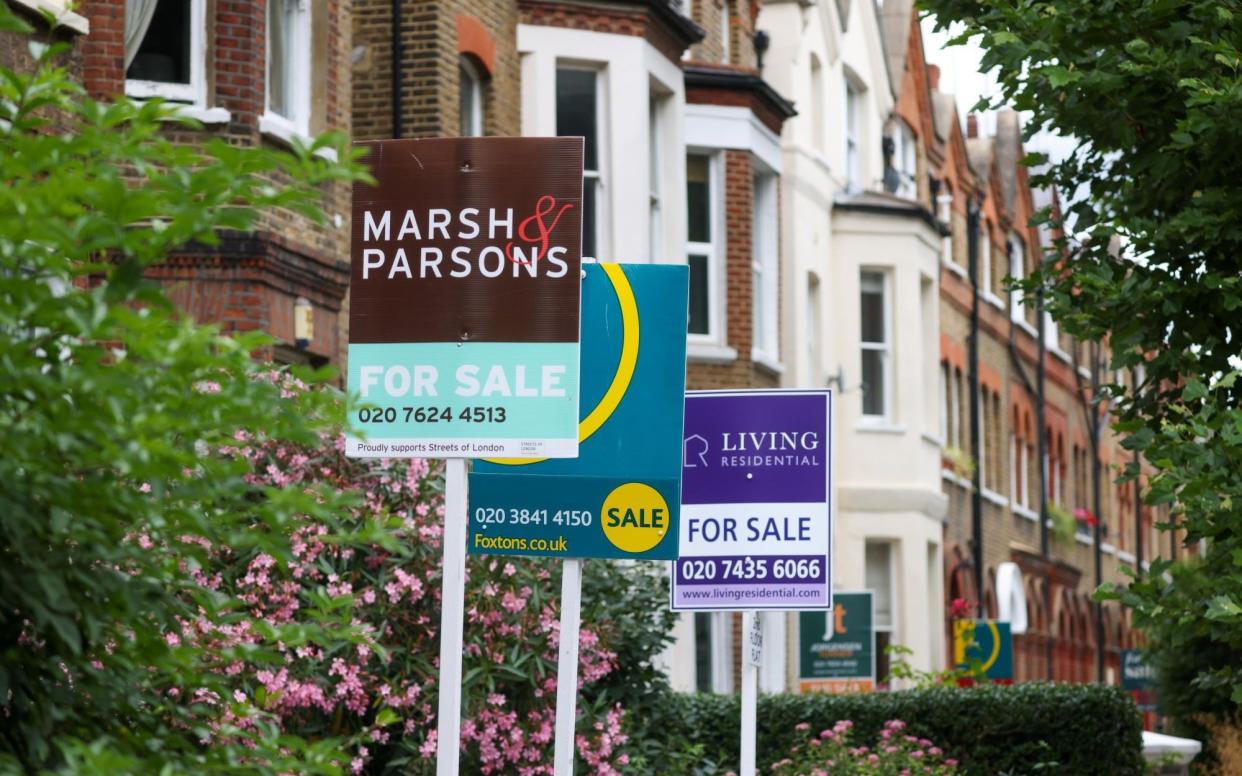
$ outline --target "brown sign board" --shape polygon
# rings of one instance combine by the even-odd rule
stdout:
[[[486,138],[388,140],[357,143],[374,181],[354,185],[351,250],[349,388],[381,414],[365,411],[354,419],[356,434],[346,446],[351,455],[471,457],[475,454],[519,454],[558,457],[576,454],[578,355],[580,305],[583,156],[583,138]]]

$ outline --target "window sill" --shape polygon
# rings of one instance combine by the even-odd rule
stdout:
[[[1009,499],[985,486],[981,490],[981,494],[984,499],[998,506],[1005,507],[1010,505]]]
[[[1048,348],[1048,350],[1065,363],[1072,366],[1072,359],[1070,355],[1057,345],[1055,345]]]
[[[922,440],[930,444],[939,448],[945,447],[944,439],[940,436],[925,432],[924,431],[921,435]]]
[[[968,479],[961,476],[951,469],[942,468],[941,474],[942,478],[957,485],[962,488],[968,491],[973,490],[973,483]]]
[[[1136,560],[1136,556],[1133,554],[1123,550],[1118,550],[1115,555],[1120,561],[1132,564],[1134,564]]]
[[[1093,546],[1094,542],[1093,538],[1087,535],[1076,533],[1075,538],[1076,542],[1089,546]]]
[[[221,125],[229,123],[231,119],[231,113],[227,109],[219,107],[208,108],[197,105],[176,105],[176,116],[193,119],[205,125]]]
[[[726,346],[712,343],[694,342],[687,342],[687,362],[713,364],[730,364],[736,361],[738,357],[736,349]]]
[[[1013,320],[1013,323],[1028,334],[1038,342],[1038,331],[1024,319],[1019,320]]]
[[[1101,542],[1101,552],[1112,555],[1116,555],[1117,551],[1115,546],[1111,544],[1106,542]]]
[[[1028,507],[1015,503],[1012,506],[1013,513],[1017,516],[1038,524],[1039,520],[1039,515],[1033,510]]]
[[[968,280],[968,273],[966,269],[951,261],[947,260],[942,256],[941,259],[941,265],[957,276],[964,280]]]
[[[758,367],[774,376],[779,377],[785,373],[785,366],[777,359],[763,353],[752,351],[751,360]]]
[[[55,26],[64,27],[83,35],[89,34],[90,30],[89,20],[81,15],[65,9],[63,3],[55,3],[48,0],[11,0],[15,5],[19,5],[40,15],[49,11],[55,18]]]
[[[855,430],[862,432],[895,435],[905,434],[907,429],[903,426],[893,425],[883,418],[870,419],[865,417],[855,424]]]
[[[984,291],[980,296],[988,303],[1002,311],[1006,309],[1004,300],[989,291]]]
[[[295,139],[309,146],[313,139],[282,117],[266,113],[259,118],[259,130],[263,136],[288,147],[292,147]],[[327,148],[319,148],[314,153],[318,156],[333,162],[339,161],[335,149]]]

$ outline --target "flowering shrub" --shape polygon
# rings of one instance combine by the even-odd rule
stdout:
[[[906,724],[898,719],[885,722],[875,746],[852,745],[849,739],[853,723],[843,719],[833,726],[794,745],[787,756],[771,765],[771,772],[777,776],[843,776],[853,774],[880,774],[888,776],[914,776],[918,774],[945,776],[956,773],[957,761],[946,757],[943,751],[929,740],[903,734]],[[810,724],[803,722],[795,726],[795,731],[804,735],[810,732]]]
[[[277,444],[255,444],[241,431],[223,452],[250,462],[252,484],[285,490],[325,484],[351,498],[351,511],[340,520],[356,529],[395,518],[398,549],[339,544],[333,524],[307,519],[292,530],[290,555],[281,559],[266,553],[240,556],[220,547],[197,578],[204,587],[244,602],[246,613],[224,627],[205,615],[165,634],[169,645],[189,639],[209,641],[221,658],[217,669],[235,680],[231,699],[194,696],[192,701],[218,710],[218,723],[244,729],[257,715],[271,715],[283,730],[311,738],[342,737],[350,748],[350,771],[431,771],[435,757],[443,505],[442,464],[423,460],[357,461],[343,456],[343,439],[316,450]],[[462,739],[462,772],[536,774],[551,773],[559,627],[557,602],[546,594],[556,584],[547,561],[485,556],[470,558],[467,571]],[[582,762],[592,773],[613,773],[627,762],[620,704],[612,704],[593,718],[581,719],[575,745]],[[362,634],[365,639],[350,650],[327,651],[311,641],[297,646],[270,639],[271,627],[295,625],[309,612],[338,614],[341,626]],[[579,688],[589,688],[616,668],[616,656],[589,623],[580,632]]]

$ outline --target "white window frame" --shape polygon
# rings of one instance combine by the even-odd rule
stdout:
[[[1009,258],[1010,270],[1010,276],[1014,281],[1019,281],[1025,278],[1025,244],[1018,232],[1013,232],[1010,239],[1010,254]],[[1009,298],[1011,320],[1021,324],[1027,324],[1025,317],[1025,303],[1021,289],[1014,288],[1010,291]]]
[[[977,239],[981,242],[979,253],[980,259],[980,274],[979,283],[981,295],[991,298],[992,292],[992,257],[991,250],[990,227],[986,219],[979,219],[980,229]]]
[[[845,186],[847,193],[855,193],[861,190],[861,121],[863,91],[848,74],[844,77],[845,83],[844,160]]]
[[[753,177],[754,194],[752,214],[752,322],[753,326],[752,359],[770,363],[779,362],[777,292],[778,283],[776,175],[760,172]]]
[[[277,2],[292,2],[295,7],[289,27],[291,33],[287,53],[286,71],[289,75],[287,90],[290,96],[290,116],[275,112],[270,105],[270,91],[266,86],[272,72],[271,60],[272,48],[270,44],[271,26],[266,24],[264,112],[260,119],[260,131],[275,136],[287,141],[295,137],[305,138],[310,136],[312,48],[312,12],[310,0],[267,0],[269,9]]]
[[[899,182],[895,195],[907,199],[913,199],[917,197],[918,182],[917,159],[917,145],[914,133],[908,124],[901,118],[895,118],[893,137],[894,145],[893,166],[899,177]]]
[[[720,151],[688,148],[685,154],[708,158],[708,195],[710,242],[691,242],[687,236],[685,253],[687,264],[691,255],[706,255],[708,304],[707,333],[687,333],[688,343],[725,345],[727,317],[724,288],[726,269],[724,265],[727,254],[723,213],[724,153]]]
[[[882,377],[882,412],[878,414],[870,414],[865,411],[865,402],[860,406],[863,422],[888,425],[893,419],[895,383],[894,376],[893,308],[891,272],[881,268],[863,267],[859,275],[859,312],[860,375],[863,373],[861,351],[872,351],[881,353]],[[881,313],[884,329],[883,333],[884,339],[879,342],[867,342],[862,339],[861,324],[861,313],[862,295],[864,290],[874,291],[873,280],[879,277],[880,284],[879,288],[882,308]]]
[[[484,135],[484,106],[483,83],[484,79],[477,66],[467,55],[459,55],[459,135],[463,137],[478,137]],[[460,100],[463,95],[468,95],[469,101],[473,108],[471,115],[471,127],[460,126],[461,120]]]
[[[589,186],[594,190],[595,214],[594,253],[606,256],[610,253],[607,241],[610,208],[607,199],[607,161],[609,157],[609,138],[606,112],[604,108],[609,97],[606,92],[607,80],[604,76],[605,63],[587,63],[557,59],[553,73],[565,70],[583,71],[593,73],[595,77],[595,99],[596,159],[597,169],[583,169],[584,189]],[[552,105],[556,106],[555,80]],[[553,127],[556,121],[554,106]],[[598,258],[592,255],[583,258]]]
[[[698,612],[708,617],[708,665],[710,692],[718,694],[729,694],[733,693],[732,680],[732,612]],[[697,690],[697,647],[696,643],[696,662],[695,669]],[[697,626],[695,632],[697,640]]]
[[[952,445],[952,423],[951,412],[949,408],[950,400],[950,391],[952,368],[947,360],[942,360],[939,365],[939,434],[941,439],[946,446]]]
[[[820,322],[821,284],[818,275],[813,272],[808,272],[805,288],[805,298],[806,354],[809,385],[815,387],[823,385],[825,376],[821,356],[822,343]]]
[[[825,148],[826,128],[824,105],[824,92],[823,69],[821,61],[815,53],[811,53],[809,66],[810,118],[811,147],[822,154]]]
[[[721,63],[726,65],[731,64],[731,54],[730,17],[730,4],[729,0],[722,0],[720,11],[721,57]]]
[[[662,261],[664,251],[663,216],[661,185],[663,178],[661,171],[664,160],[664,147],[662,141],[664,97],[653,92],[649,95],[648,141],[649,237],[649,259],[653,264]]]
[[[962,401],[963,383],[961,372],[958,368],[951,366],[951,396],[950,410],[953,416],[952,425],[952,444],[961,451],[963,444]]]
[[[980,384],[979,391],[980,410],[979,415],[980,422],[978,427],[975,431],[978,437],[979,459],[976,463],[981,488],[985,490],[990,488],[990,479],[988,475],[987,436],[990,397],[988,389]]]
[[[1010,497],[1012,502],[1021,506],[1025,506],[1020,496],[1021,489],[1020,484],[1025,478],[1019,478],[1021,472],[1019,468],[1020,456],[1019,448],[1020,442],[1015,429],[1011,431],[1009,438],[1009,453]]]
[[[890,620],[887,625],[880,624],[878,618],[880,612],[877,600],[873,603],[873,629],[879,632],[893,633],[899,620],[899,593],[897,576],[898,552],[899,546],[897,542],[880,539],[867,539],[864,543],[864,581],[867,576],[867,551],[868,545],[886,548],[887,558],[887,569],[889,600],[889,612]],[[874,599],[879,599],[879,591],[875,589]]]
[[[948,229],[949,233],[942,238],[942,262],[951,266],[957,265],[953,255],[953,248],[952,235],[954,226],[952,206],[953,202],[953,195],[951,186],[947,180],[941,183],[942,191],[937,196],[937,201],[939,217]]]
[[[126,78],[125,83],[125,95],[138,100],[156,98],[205,109],[207,97],[206,52],[207,25],[206,20],[206,0],[190,0],[190,40],[189,44],[190,82],[186,84]],[[176,2],[179,0],[161,0],[161,2]]]

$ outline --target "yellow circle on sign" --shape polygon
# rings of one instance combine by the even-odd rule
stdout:
[[[622,551],[632,553],[645,552],[655,547],[669,531],[670,514],[666,501],[658,491],[647,484],[632,482],[618,486],[606,498],[601,509],[603,530],[608,541]]]

